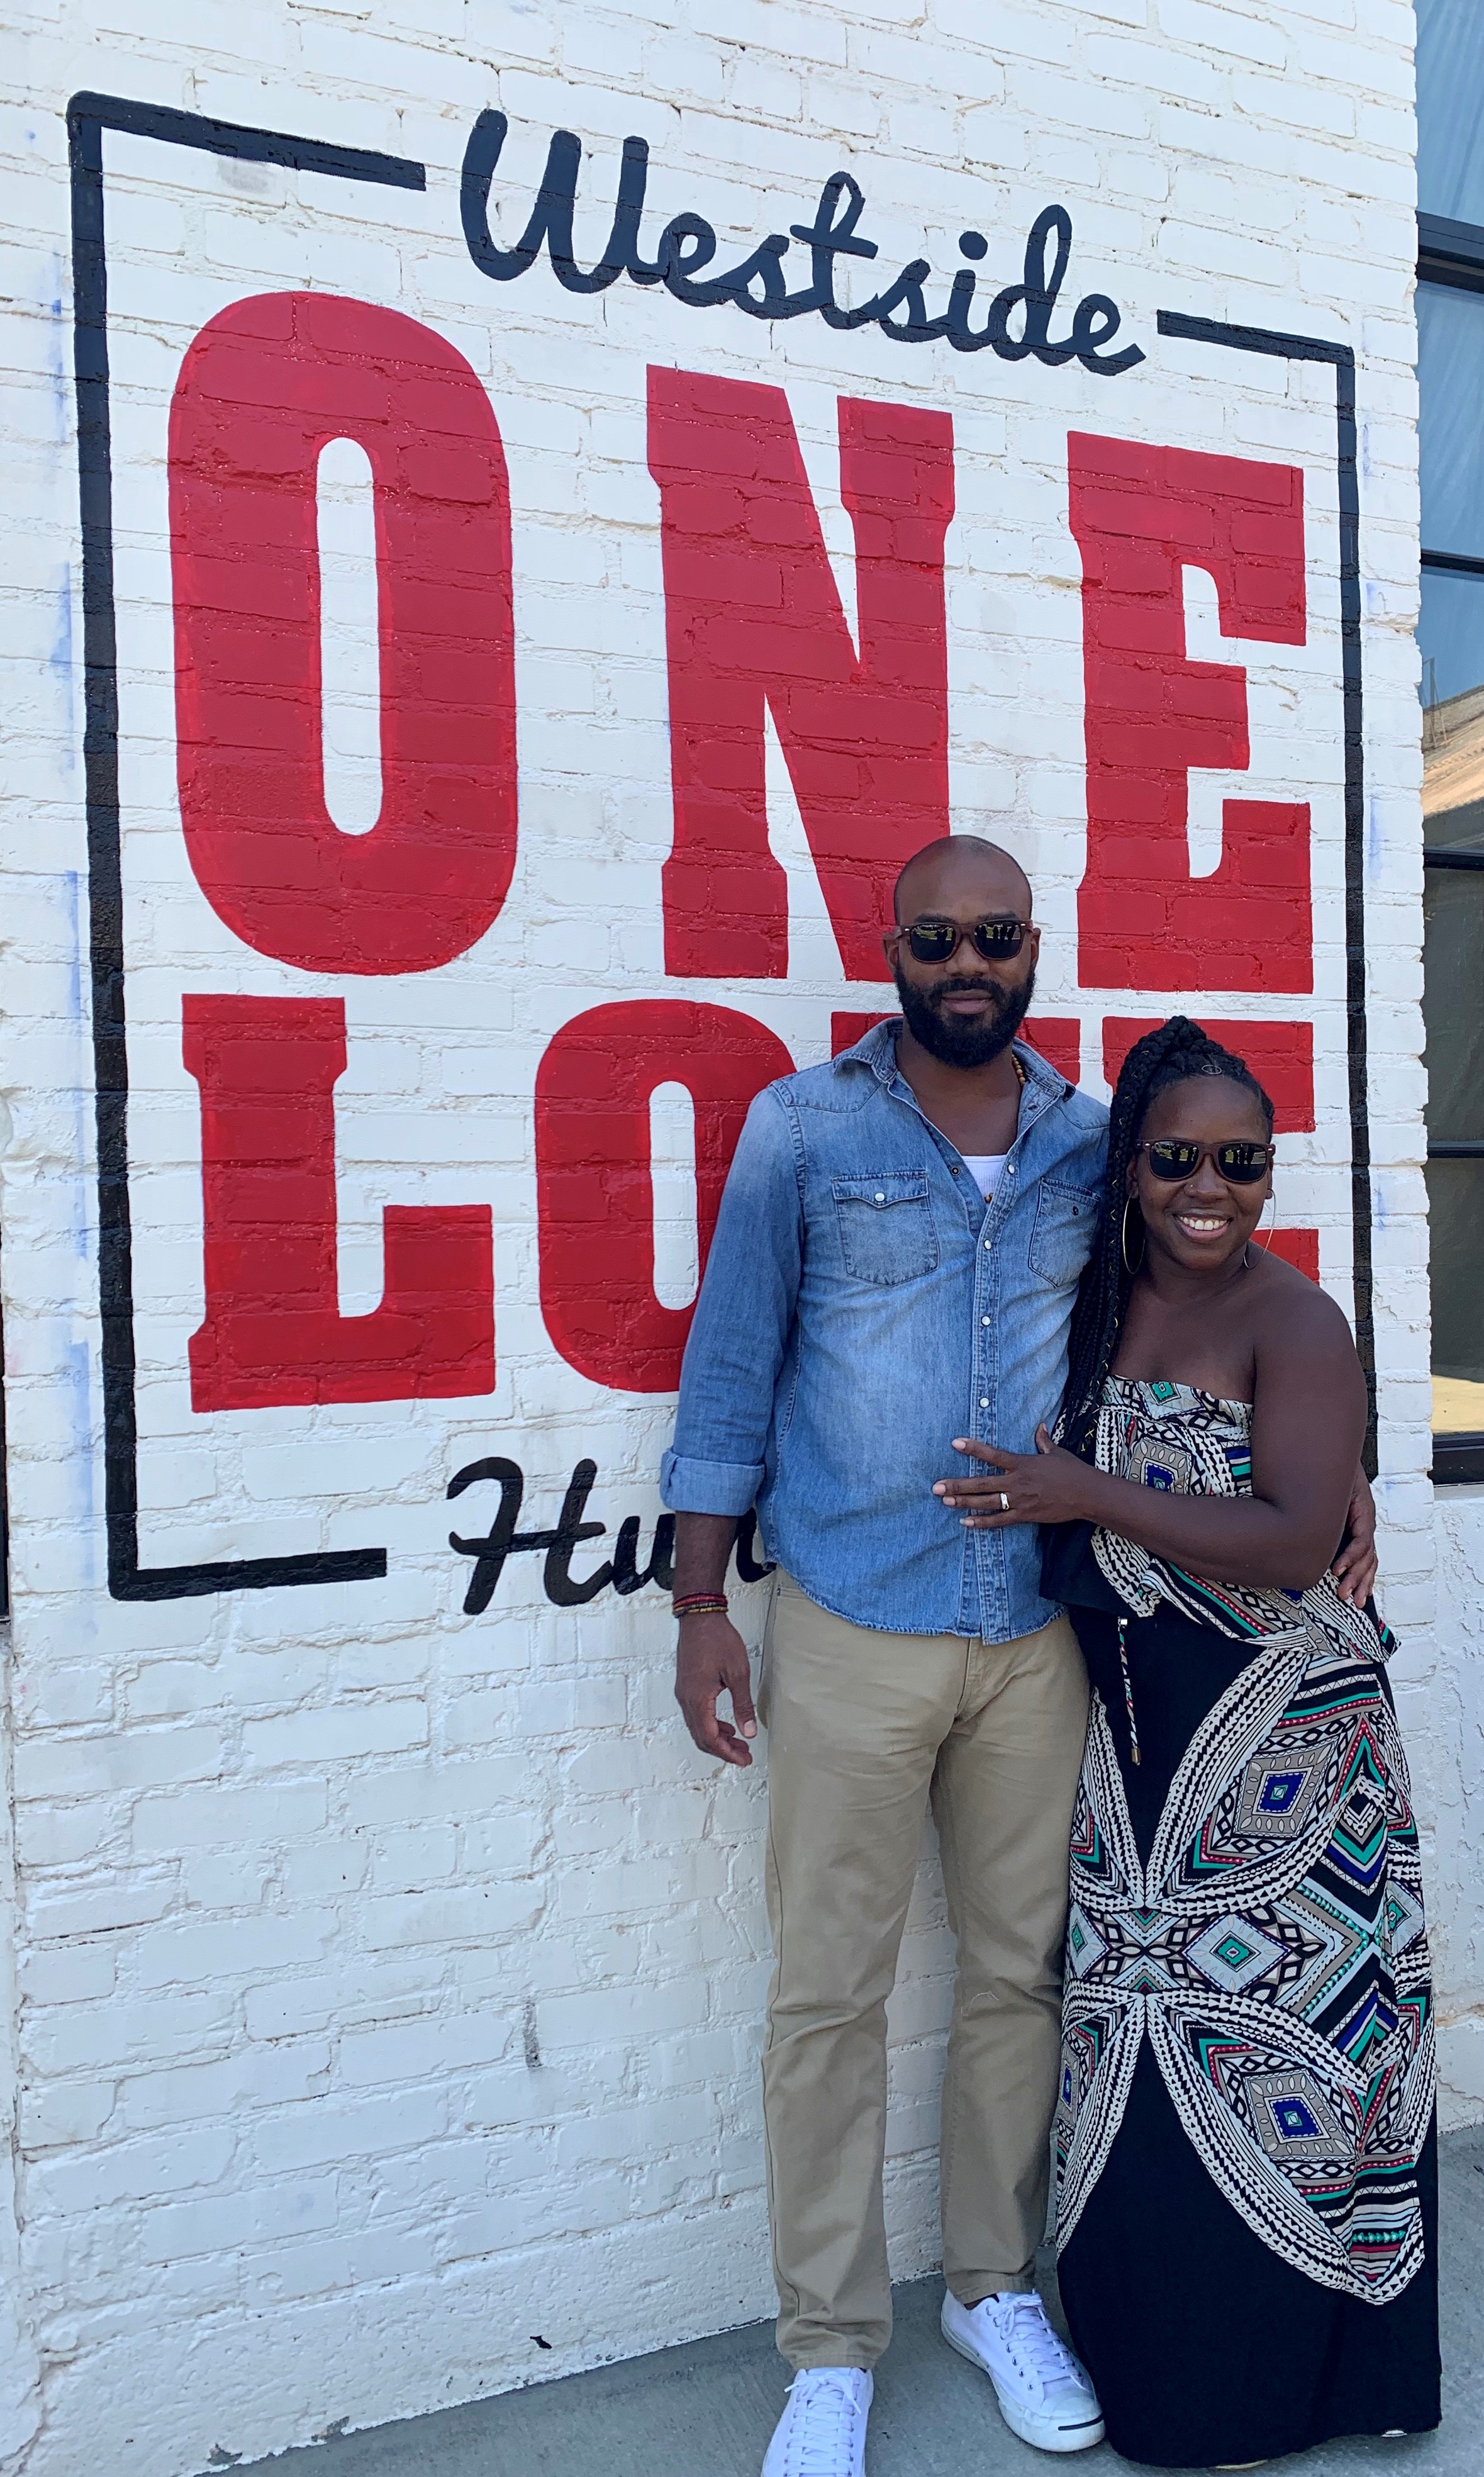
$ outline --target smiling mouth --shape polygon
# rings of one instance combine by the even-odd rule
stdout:
[[[1178,1226],[1193,1238],[1200,1239],[1211,1238],[1225,1233],[1231,1225],[1229,1216],[1188,1213],[1177,1213],[1173,1216]]]

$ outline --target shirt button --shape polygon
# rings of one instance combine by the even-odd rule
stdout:
[[[988,1397],[979,1397],[979,1408],[989,1408],[989,1401]]]
[[[885,1201],[885,1197],[883,1192],[878,1191],[874,1199],[878,1203]]]
[[[992,1242],[990,1239],[986,1238],[983,1243],[986,1250],[992,1249]]]
[[[991,1320],[987,1315],[981,1316],[981,1325],[986,1326],[990,1325]]]

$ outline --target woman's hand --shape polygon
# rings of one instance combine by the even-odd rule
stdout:
[[[1036,1431],[1036,1453],[1018,1455],[966,1439],[953,1439],[954,1450],[984,1464],[987,1475],[948,1479],[935,1483],[933,1491],[947,1507],[961,1510],[965,1528],[997,1529],[1030,1523],[1056,1523],[1093,1516],[1088,1502],[1089,1483],[1097,1478],[1086,1464],[1052,1441],[1044,1422]]]
[[[1378,1569],[1375,1542],[1375,1507],[1369,1481],[1363,1468],[1358,1471],[1348,1513],[1346,1537],[1330,1569],[1339,1596],[1363,1608],[1373,1593]]]

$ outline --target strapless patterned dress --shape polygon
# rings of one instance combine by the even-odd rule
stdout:
[[[1433,2020],[1416,1819],[1384,1664],[1395,1643],[1375,1614],[1342,1603],[1328,1579],[1305,1592],[1249,1590],[1191,1574],[1109,1533],[1094,1533],[1066,1592],[1095,1692],[1073,1839],[1061,2086],[1055,2131],[1060,2285],[1074,2339],[1098,2388],[1114,2449],[1151,2465],[1195,2466],[1277,2457],[1338,2436],[1424,2430],[1439,2420]],[[1110,1378],[1099,1423],[1098,1465],[1153,1488],[1231,1495],[1250,1492],[1249,1407],[1177,1385]]]

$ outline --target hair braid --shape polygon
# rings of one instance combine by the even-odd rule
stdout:
[[[1127,1172],[1150,1107],[1158,1092],[1192,1078],[1220,1077],[1241,1084],[1259,1099],[1271,1134],[1274,1114],[1272,1101],[1245,1062],[1214,1041],[1193,1020],[1177,1014],[1140,1039],[1129,1051],[1120,1073],[1111,1105],[1105,1200],[1093,1253],[1083,1272],[1073,1315],[1068,1374],[1061,1424],[1063,1443],[1083,1458],[1091,1460],[1104,1384],[1114,1359],[1133,1277],[1125,1265],[1123,1243]]]

